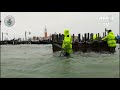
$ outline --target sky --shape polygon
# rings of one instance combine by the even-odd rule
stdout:
[[[9,38],[7,39],[19,38],[24,38],[25,36],[25,31],[27,31],[27,37],[31,37],[35,36],[42,37],[44,36],[45,24],[47,29],[48,35],[56,33],[63,33],[64,31],[64,29],[69,29],[71,35],[73,34],[78,35],[80,32],[80,34],[89,33],[100,33],[101,37],[105,29],[111,29],[114,33],[115,35],[119,34],[119,12],[1,12],[1,32],[3,32],[5,37]],[[10,15],[14,17],[15,19],[15,24],[11,27],[9,27],[4,24],[4,20],[6,16],[7,16]],[[28,32],[31,32],[31,34],[28,34]],[[4,33],[8,33],[8,35],[7,35]]]

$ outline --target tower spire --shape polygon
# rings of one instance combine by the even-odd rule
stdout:
[[[47,38],[47,29],[45,24],[45,38]]]

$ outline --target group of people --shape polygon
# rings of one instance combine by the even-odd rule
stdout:
[[[70,54],[71,52],[72,54],[72,38],[70,34],[68,29],[65,29],[64,32],[64,39],[62,45],[62,47],[64,51],[63,55],[64,53],[64,56],[69,56]],[[107,32],[109,33],[103,38],[102,39],[102,40],[107,42],[109,49],[110,47],[110,52],[114,53],[115,52],[116,44],[117,39],[116,38],[113,32],[111,31],[113,30],[108,30]],[[93,40],[94,39],[97,37],[93,36]]]

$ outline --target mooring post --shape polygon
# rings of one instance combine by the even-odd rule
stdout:
[[[74,38],[75,38],[73,33],[73,41],[74,43]]]
[[[93,41],[93,33],[91,33],[91,41]]]
[[[54,34],[52,34],[52,42],[54,42]]]
[[[98,40],[100,37],[98,32],[98,34]]]
[[[78,34],[78,40],[80,43],[80,36],[82,35]]]
[[[56,37],[56,41],[59,42],[58,35],[57,33]]]
[[[84,38],[82,34],[82,41],[84,41]]]
[[[96,35],[96,39],[98,39],[97,33]]]
[[[105,27],[105,35],[106,37],[106,33],[107,29]]]
[[[89,37],[89,32],[88,35],[88,42],[90,38]]]
[[[103,37],[105,37],[105,33],[103,31]]]
[[[63,41],[62,40],[62,36],[59,32],[59,42]]]
[[[64,34],[62,34],[62,40],[64,40]]]
[[[84,34],[85,40],[86,43],[86,33]]]
[[[92,38],[92,33],[90,33],[90,41]]]

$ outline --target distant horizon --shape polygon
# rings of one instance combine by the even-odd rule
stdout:
[[[39,37],[43,37],[44,35],[45,25],[48,33],[48,36],[50,36],[50,34],[54,34],[56,32],[58,35],[59,33],[63,34],[65,28],[70,30],[70,35],[75,34],[76,37],[79,33],[83,35],[85,33],[96,33],[94,34],[100,33],[101,37],[102,36],[104,35],[102,34],[105,30],[105,28],[110,29],[114,32],[115,36],[120,35],[119,32],[119,12],[1,12],[1,39],[2,37],[2,31],[4,34],[4,38],[5,40],[5,37],[9,39],[9,40],[14,38],[25,38],[25,31],[27,31],[27,37],[32,37],[34,36]],[[12,15],[15,19],[15,23],[12,27],[8,27],[4,24],[4,20],[6,16],[11,15]],[[109,22],[107,21],[109,16],[113,16],[112,17],[109,21]],[[31,33],[29,36],[28,32],[32,32]],[[7,35],[4,33],[8,33],[8,35]]]

